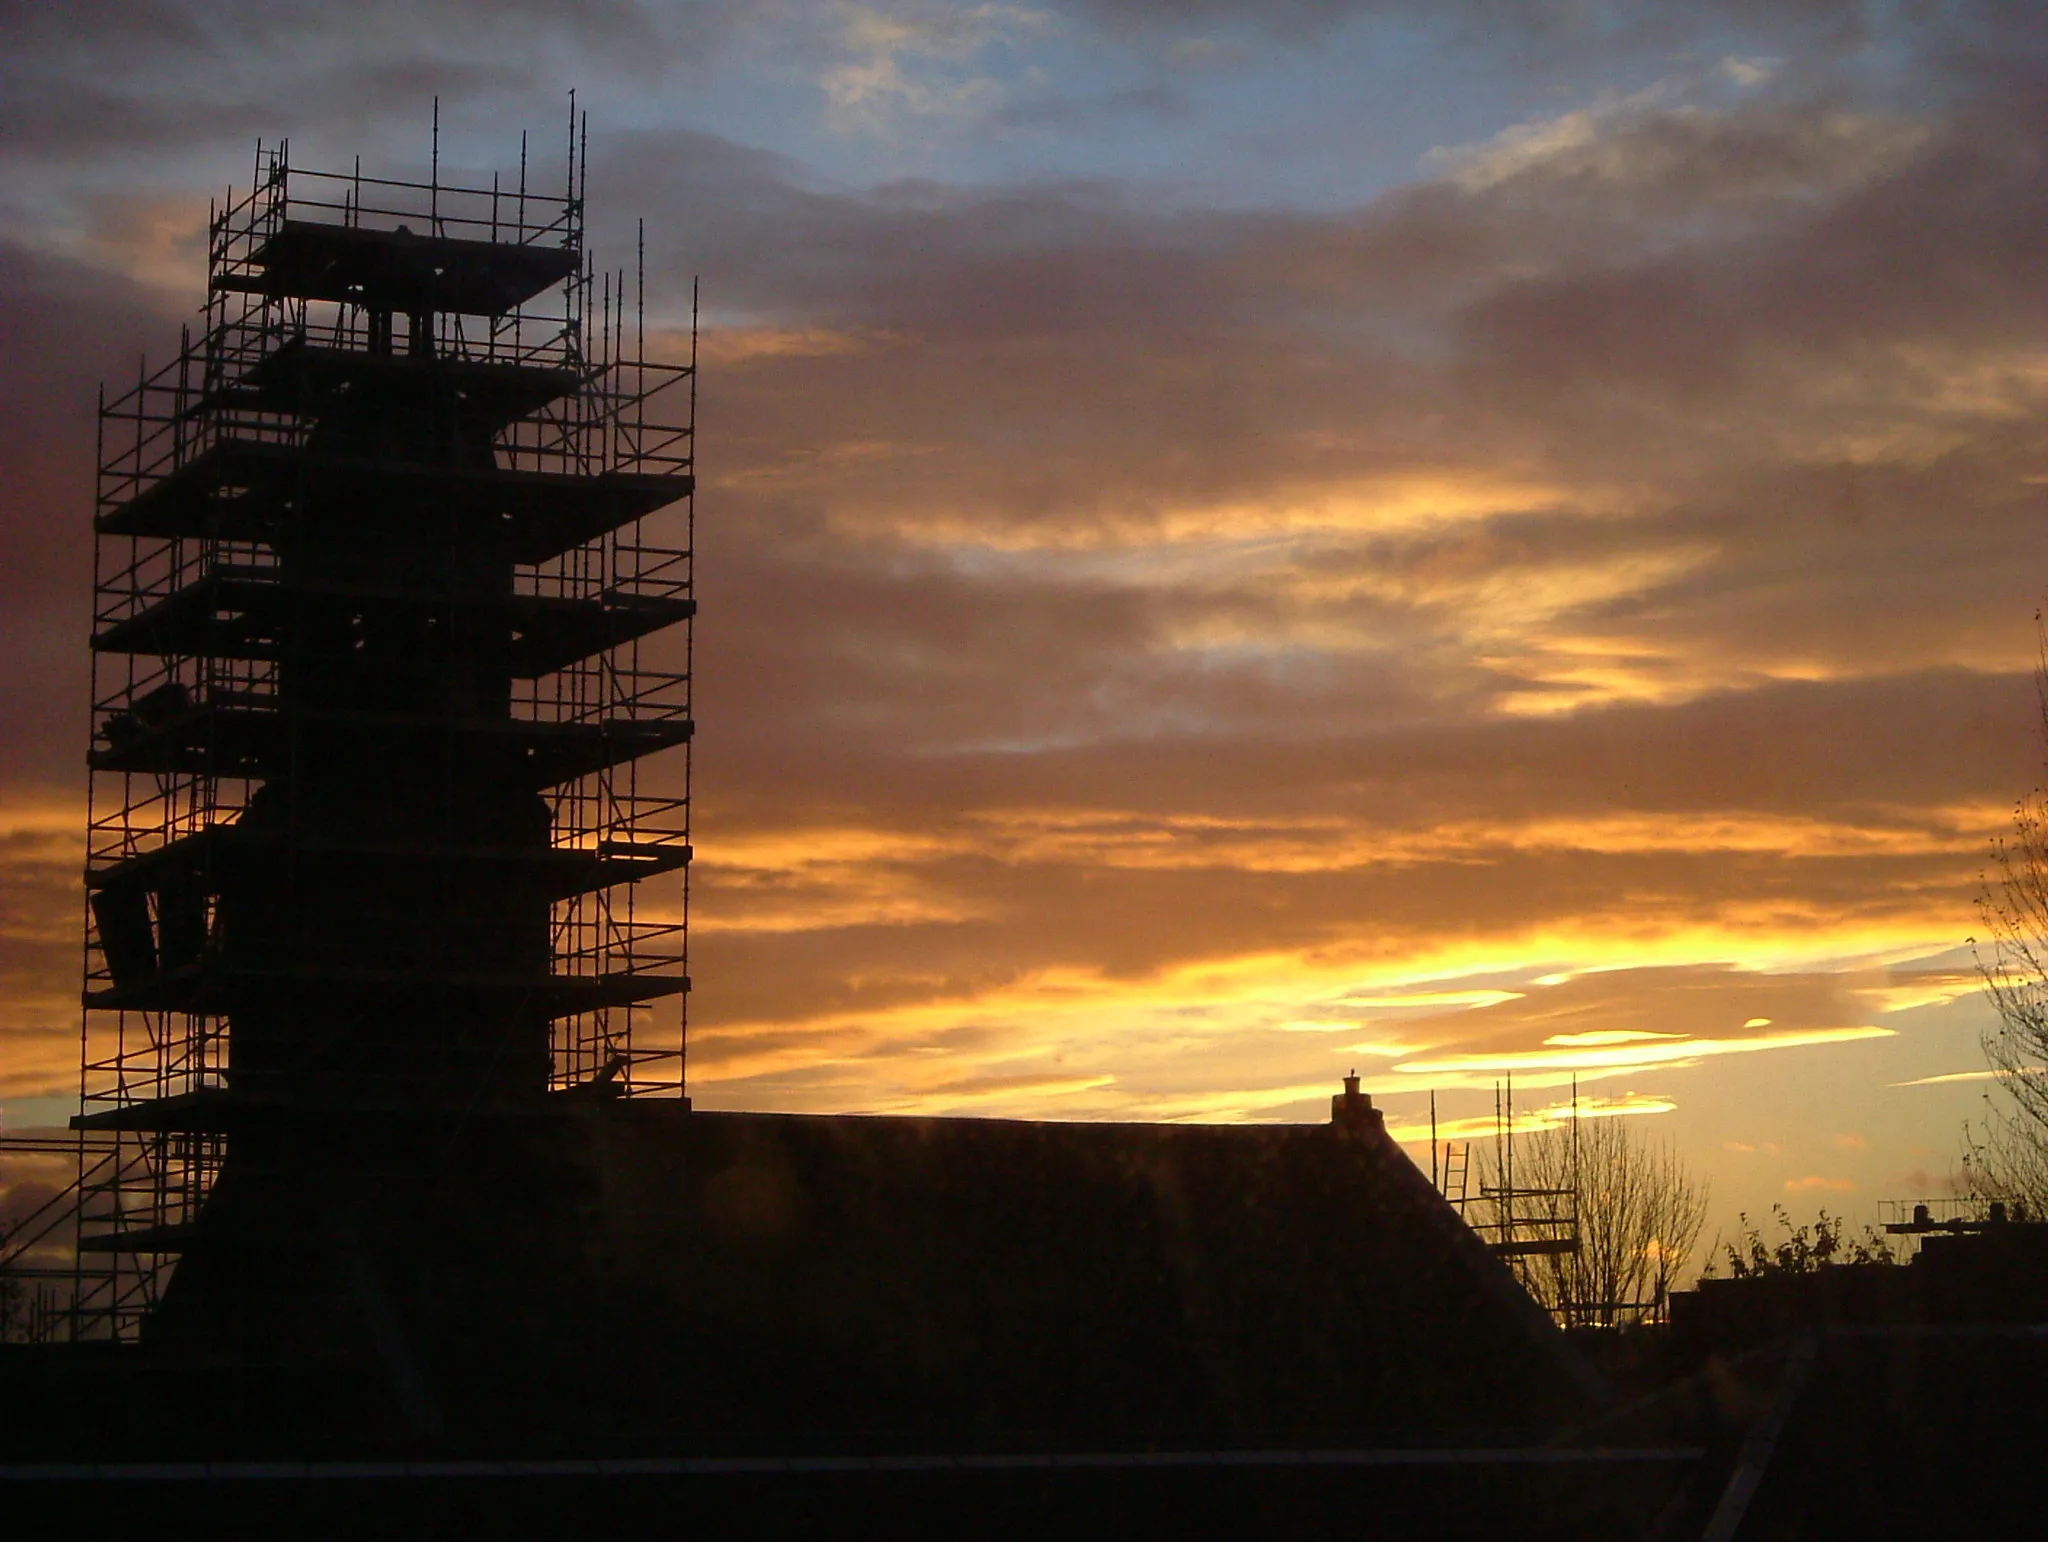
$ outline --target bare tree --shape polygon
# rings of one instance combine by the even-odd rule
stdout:
[[[1512,1236],[1528,1241],[1557,1242],[1570,1237],[1575,1212],[1577,1250],[1509,1254],[1526,1287],[1567,1326],[1610,1326],[1659,1314],[1690,1259],[1703,1225],[1708,1201],[1708,1186],[1692,1177],[1672,1142],[1653,1142],[1637,1134],[1626,1118],[1583,1118],[1514,1141],[1513,1182],[1519,1198],[1495,1202],[1495,1238],[1500,1240],[1503,1202],[1514,1208]]]
[[[1982,1126],[1966,1131],[1964,1163],[1974,1187],[1986,1196],[2020,1203],[2033,1215],[2048,1214],[2048,1052],[2048,790],[2038,786],[2016,802],[2011,831],[1992,842],[1992,867],[1978,899],[1986,936],[1975,944],[1978,965],[1996,1012],[1996,1023],[1983,1033],[1983,1051],[1996,1079]],[[2048,650],[2035,678],[2044,742],[2048,744]]]

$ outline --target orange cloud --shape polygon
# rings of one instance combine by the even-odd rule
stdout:
[[[1397,1072],[1418,1076],[1467,1076],[1477,1073],[1537,1072],[1555,1075],[1569,1072],[1602,1073],[1659,1065],[1689,1065],[1709,1057],[1892,1037],[1896,1030],[1868,1025],[1762,1035],[1737,1039],[1672,1039],[1652,1044],[1637,1043],[1586,1049],[1524,1051],[1515,1053],[1475,1053],[1404,1062],[1394,1067]]]

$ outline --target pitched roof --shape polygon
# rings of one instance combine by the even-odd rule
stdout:
[[[319,1205],[248,1168],[224,1176],[213,1212],[217,1246],[196,1249],[174,1279],[158,1337],[197,1347],[230,1332],[271,1360],[338,1351],[354,1330],[359,1360],[380,1360],[394,1389],[425,1400],[449,1434],[499,1449],[536,1448],[564,1435],[603,1449],[1065,1448],[1492,1438],[1545,1429],[1586,1412],[1600,1391],[1563,1338],[1372,1118],[1319,1126],[1185,1126],[691,1112],[671,1103],[589,1103],[544,1117],[473,1123],[452,1141],[331,1133],[330,1161],[385,1165]],[[293,1251],[285,1211],[324,1207],[347,1214]]]

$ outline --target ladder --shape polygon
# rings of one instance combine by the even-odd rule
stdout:
[[[1469,1142],[1464,1144],[1445,1142],[1442,1172],[1442,1191],[1445,1197],[1463,1213],[1468,1197],[1469,1167]]]

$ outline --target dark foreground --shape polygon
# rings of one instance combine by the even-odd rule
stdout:
[[[144,1343],[0,1347],[0,1514],[220,1535],[967,1535],[1196,1535],[1727,1539],[2021,1536],[2039,1531],[2038,1467],[2048,1416],[2048,1304],[2010,1246],[1988,1268],[1900,1269],[1865,1288],[1704,1294],[1676,1334],[1570,1342],[1530,1302],[1361,1106],[1340,1104],[1332,1125],[1253,1130],[704,1114],[593,1103],[410,1138],[402,1125],[333,1131],[334,1189],[230,1172]]]

